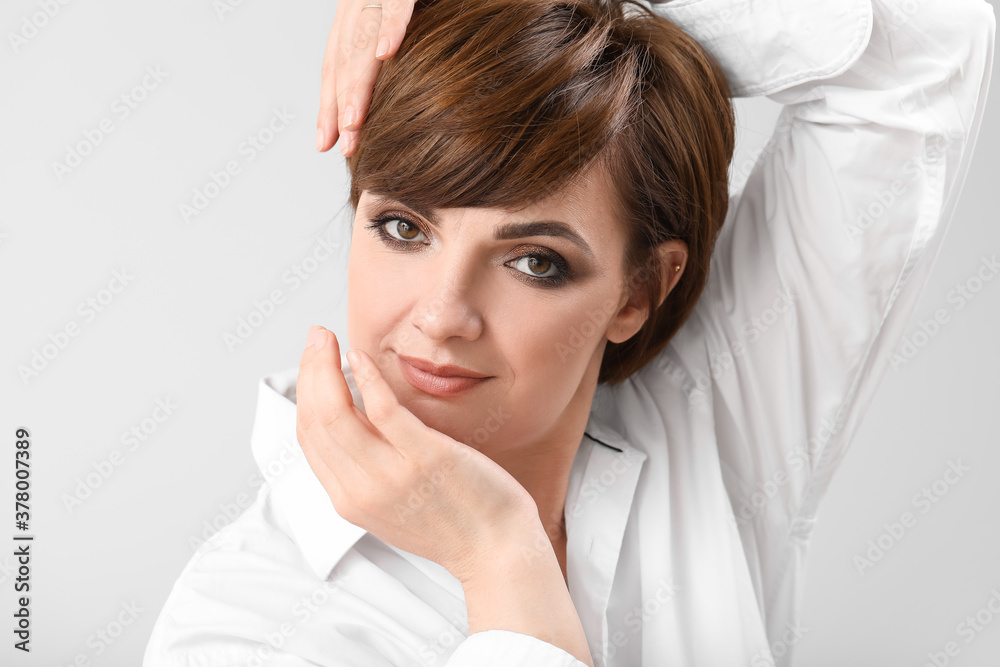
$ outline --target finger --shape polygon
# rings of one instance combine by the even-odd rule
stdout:
[[[357,81],[356,86],[345,99],[345,106],[349,108],[353,123],[342,127],[341,148],[342,154],[346,156],[352,155],[356,149],[361,126],[367,115],[374,85],[381,67],[381,62],[374,59]]]
[[[312,447],[308,446],[302,446],[303,441],[309,442],[303,438],[303,434],[297,429],[297,435],[304,455],[310,467],[313,471],[316,477],[327,492],[336,507],[337,501],[342,495],[342,485],[336,471],[328,465],[319,452]]]
[[[378,46],[376,50],[376,58],[383,61],[389,59],[395,55],[404,38],[406,28],[412,16],[414,2],[410,0],[390,1],[382,1],[382,14]]]
[[[311,388],[312,384],[312,379],[305,363],[305,353],[303,353],[296,384],[296,435],[300,446],[310,466],[325,488],[331,491],[331,496],[336,497],[336,493],[341,487],[334,470],[337,466],[336,461],[327,466],[327,461],[316,451],[315,440],[317,418],[314,406],[316,402]]]
[[[352,394],[340,367],[339,342],[334,334],[321,326],[312,326],[309,331],[307,343],[302,355],[298,382],[306,384],[307,394],[301,398],[310,409],[322,398],[331,398],[337,407],[343,408],[353,404]],[[325,383],[321,386],[323,397],[316,393],[317,381],[322,379]],[[315,341],[322,337],[322,345],[317,349]],[[334,374],[333,369],[339,372]]]
[[[329,458],[329,468],[351,471],[371,460],[381,447],[386,447],[379,434],[355,405],[340,363],[339,343],[333,333],[321,327],[312,327],[301,361],[297,385],[303,392],[296,400],[299,417],[303,428],[308,432],[325,434],[325,438],[311,440],[311,445],[321,447]],[[318,349],[312,344],[312,340],[322,340],[323,344]]]
[[[329,466],[327,461],[315,447],[315,418],[312,413],[312,392],[307,386],[310,381],[308,372],[304,372],[303,364],[300,360],[300,370],[297,378],[296,389],[296,438],[310,467],[330,496],[335,501],[341,497],[342,485],[334,470],[339,466],[333,461]]]
[[[395,395],[371,357],[361,350],[352,349],[347,354],[354,376],[355,382],[361,392],[367,418],[394,448],[402,452],[419,440],[428,427],[407,409],[399,403]]]
[[[327,41],[321,73],[320,106],[317,119],[317,135],[316,144],[317,150],[321,152],[329,150],[339,138],[337,119],[338,115],[336,71],[338,66],[336,58],[338,49],[339,15],[335,20],[333,27]]]
[[[351,46],[344,58],[347,64],[338,74],[338,106],[339,110],[338,129],[341,134],[341,152],[345,155],[351,154],[357,139],[357,131],[367,110],[372,90],[382,63],[374,57],[380,27],[381,11],[378,7],[360,11],[346,38],[342,35],[342,44]]]
[[[359,78],[354,88],[343,102],[345,109],[345,123],[341,125],[342,140],[341,151],[347,157],[355,152],[361,127],[367,117],[373,90],[381,68],[381,62],[390,58],[397,52],[405,35],[405,31],[413,12],[413,2],[409,0],[402,0],[398,2],[384,2],[380,10],[381,16],[375,59]]]

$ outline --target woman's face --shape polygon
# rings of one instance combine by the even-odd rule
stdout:
[[[370,354],[400,402],[427,425],[475,448],[497,451],[525,445],[559,432],[560,424],[574,416],[586,420],[605,344],[627,339],[641,327],[647,312],[627,303],[621,267],[626,233],[612,213],[610,192],[599,172],[591,171],[564,191],[516,213],[484,208],[442,209],[418,213],[396,200],[381,201],[366,190],[361,195],[353,228],[349,262],[348,344]],[[441,381],[412,367],[400,356],[459,366],[487,377],[483,379]]]

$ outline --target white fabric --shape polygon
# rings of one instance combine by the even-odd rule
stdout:
[[[983,0],[678,0],[652,7],[690,31],[717,56],[738,95],[767,94],[787,107],[742,192],[733,193],[705,292],[689,321],[655,360],[615,388],[599,386],[572,473],[566,506],[568,583],[597,667],[786,665],[803,631],[798,625],[807,544],[820,501],[891,359],[936,258],[964,179],[981,121],[991,68],[995,30],[994,10]],[[161,612],[145,653],[144,667],[246,665],[366,667],[436,665],[478,667],[489,665],[584,666],[565,651],[529,635],[492,629],[469,636],[463,592],[460,583],[439,565],[388,545],[339,517],[295,442],[295,367],[262,379],[252,444],[255,458],[269,480],[245,514],[210,539],[185,567]],[[344,359],[357,404],[362,404]]]

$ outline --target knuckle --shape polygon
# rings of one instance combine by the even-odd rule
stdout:
[[[305,442],[309,436],[309,432],[312,428],[315,422],[313,414],[309,411],[300,409],[297,416],[296,425],[296,433],[300,443]]]
[[[373,425],[380,427],[389,423],[392,417],[392,411],[390,407],[380,402],[372,402],[371,406],[367,406],[367,416]]]
[[[362,383],[366,386],[370,384],[379,377],[375,369],[367,366],[359,370],[356,374],[357,381]]]
[[[341,505],[337,507],[338,511],[344,519],[354,524],[359,525],[370,512],[369,508],[369,504],[366,498],[356,490],[352,488],[342,488],[340,495]]]
[[[336,71],[335,58],[326,57],[324,60],[321,67],[321,77],[324,79],[333,79]]]
[[[336,50],[333,56],[333,61],[331,66],[333,69],[334,73],[341,71],[351,62],[352,58],[351,50],[345,47],[341,47]]]
[[[345,520],[353,524],[357,525],[360,520],[360,516],[354,504],[351,502],[350,495],[344,488],[340,488],[338,492],[331,494],[331,500],[337,513]]]
[[[434,476],[435,471],[438,471],[444,466],[444,456],[428,454],[422,451],[418,451],[416,455],[409,457],[409,465],[403,468],[410,472],[411,478],[409,481],[413,486],[418,485],[430,478]]]
[[[335,91],[331,90],[328,92],[324,92],[321,100],[318,114],[320,118],[326,118],[336,114],[338,105]]]
[[[366,390],[372,388],[377,377],[373,371],[366,369],[360,369],[354,373],[355,381],[359,389],[364,389]]]
[[[339,411],[326,411],[321,414],[319,421],[326,431],[336,430],[342,422],[342,417]]]
[[[305,408],[300,406],[297,415],[296,426],[297,434],[300,438],[309,436],[309,432],[314,430],[318,427],[324,430],[336,429],[341,417],[337,411],[326,411],[318,412],[313,409]]]
[[[366,50],[371,46],[373,39],[373,35],[370,28],[365,30],[360,30],[354,33],[352,40],[352,46],[356,49],[361,51]]]

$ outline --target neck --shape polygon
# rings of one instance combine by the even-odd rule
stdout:
[[[515,478],[529,493],[536,503],[540,520],[551,542],[564,542],[566,537],[565,506],[571,468],[580,445],[588,420],[596,387],[597,367],[588,370],[566,408],[557,420],[535,440],[515,449],[498,452],[484,452]]]

